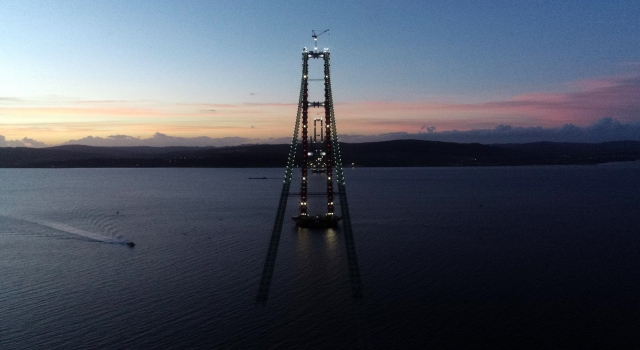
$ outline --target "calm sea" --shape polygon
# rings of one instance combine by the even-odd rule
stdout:
[[[640,163],[589,166],[456,168],[358,168],[345,170],[355,241],[366,298],[363,306],[353,303],[342,231],[296,229],[289,217],[295,215],[297,198],[290,198],[269,299],[264,307],[254,304],[280,193],[284,169],[0,169],[0,349],[42,349],[357,348],[640,348]],[[124,244],[128,240],[137,243],[133,249]],[[324,208],[319,204],[309,210],[319,212]]]

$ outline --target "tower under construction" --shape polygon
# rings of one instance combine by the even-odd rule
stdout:
[[[280,199],[258,293],[258,301],[266,301],[273,272],[289,195],[299,197],[299,212],[293,219],[298,227],[336,227],[341,222],[345,242],[353,295],[357,299],[363,299],[362,285],[357,261],[346,193],[345,183],[335,118],[331,85],[330,62],[330,51],[326,48],[320,52],[317,48],[317,37],[329,30],[317,34],[313,30],[314,48],[311,52],[305,47],[302,51],[302,70],[300,92],[295,124],[290,146]],[[300,164],[301,176],[299,193],[289,193],[295,164],[298,142],[301,143],[301,157]],[[320,101],[309,101],[309,81],[324,81],[324,99]],[[309,191],[309,169],[313,173],[323,173],[326,190],[322,192]],[[309,214],[308,200],[310,196],[326,198],[326,212]],[[324,66],[324,76],[319,79],[310,79],[309,74],[309,60],[322,59]],[[320,108],[313,121],[313,134],[310,136],[309,108]],[[340,216],[335,212],[334,195],[337,195],[340,201]],[[333,187],[337,183],[337,191]]]
[[[310,52],[305,48],[302,53],[302,79],[298,109],[300,113],[301,129],[301,159],[300,166],[301,170],[299,210],[299,214],[293,218],[297,225],[303,227],[335,227],[343,217],[335,213],[334,198],[334,180],[339,184],[344,182],[337,139],[331,87],[330,62],[330,53],[328,49],[318,52],[317,48]],[[309,59],[324,59],[324,101],[309,101]],[[326,179],[326,192],[308,192],[308,186],[310,179],[308,170],[325,173]],[[326,196],[326,213],[312,214],[308,212],[308,200],[309,196]],[[322,108],[324,117],[317,116],[313,121],[313,136],[309,138],[309,108]],[[321,129],[318,135],[318,125]],[[320,143],[318,143],[318,136],[320,136]]]

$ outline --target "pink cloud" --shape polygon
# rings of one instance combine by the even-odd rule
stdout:
[[[297,106],[297,100],[290,103],[257,103],[234,104],[201,103],[187,104],[156,103],[148,101],[59,101],[49,106],[41,100],[34,104],[23,100],[7,99],[0,106],[0,126],[7,137],[19,139],[28,136],[51,143],[91,135],[104,137],[115,134],[130,134],[147,137],[158,131],[186,137],[198,136],[227,137],[235,136],[256,138],[283,137],[292,133]],[[435,126],[439,131],[455,130],[490,129],[502,124],[523,127],[539,126],[549,128],[570,124],[585,126],[607,117],[623,122],[640,122],[640,75],[623,76],[581,80],[566,84],[572,91],[560,93],[534,92],[518,95],[508,99],[476,103],[375,101],[369,102],[340,102],[339,95],[335,108],[339,133],[369,135],[396,132],[418,132],[423,125]],[[310,116],[324,112],[321,108],[311,108]]]
[[[418,124],[423,125],[425,121],[436,126],[441,130],[450,130],[454,129],[465,130],[502,124],[509,124],[519,126],[540,126],[551,127],[569,123],[577,125],[587,125],[605,117],[628,122],[640,121],[640,76],[628,76],[626,77],[607,77],[600,79],[582,80],[572,85],[579,91],[560,93],[533,93],[519,95],[507,100],[471,104],[465,103],[437,103],[415,102],[411,103],[393,102],[369,102],[336,104],[336,113],[348,120],[349,124],[361,126],[368,124],[371,131],[386,128],[390,131],[414,131]]]

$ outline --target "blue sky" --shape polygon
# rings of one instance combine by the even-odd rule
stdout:
[[[91,136],[128,135],[147,139],[158,132],[178,137],[268,139],[290,135],[297,102],[302,46],[312,47],[311,30],[331,29],[319,38],[320,47],[330,47],[332,54],[332,80],[339,130],[349,135],[376,135],[386,132],[419,133],[423,125],[435,126],[437,131],[491,129],[501,125],[554,128],[568,123],[585,127],[607,117],[630,125],[640,121],[637,78],[640,70],[640,1],[314,1],[5,1],[0,4],[0,132],[7,140],[34,139],[50,145]],[[536,108],[502,108],[514,100],[535,100]],[[601,109],[600,113],[580,113],[576,101],[593,101],[590,110]],[[549,102],[566,104],[548,109]]]

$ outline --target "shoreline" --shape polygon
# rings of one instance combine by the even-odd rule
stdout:
[[[640,141],[621,141],[589,144],[579,143],[556,143],[548,142],[517,144],[466,144],[413,140],[397,140],[369,143],[340,143],[344,168],[357,167],[441,167],[587,165],[635,161],[640,160]],[[74,145],[43,148],[6,147],[0,148],[0,168],[281,168],[285,167],[289,145],[249,145],[225,147],[97,147]],[[301,157],[297,157],[297,166]]]

